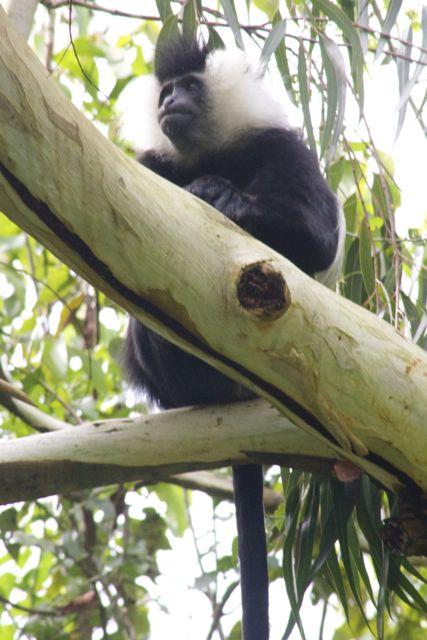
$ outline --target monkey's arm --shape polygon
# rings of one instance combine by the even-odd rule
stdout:
[[[144,152],[137,157],[137,161],[144,166],[164,178],[176,184],[181,185],[183,182],[183,178],[182,174],[179,170],[176,163],[152,150],[149,150]]]
[[[304,271],[311,275],[328,267],[333,261],[336,253],[338,241],[338,208],[336,198],[330,191],[316,166],[299,167],[302,171],[297,180],[278,163],[273,166],[267,164],[259,170],[245,191],[237,189],[232,183],[217,176],[204,176],[193,181],[186,189],[215,207],[230,219],[260,240],[288,258]]]

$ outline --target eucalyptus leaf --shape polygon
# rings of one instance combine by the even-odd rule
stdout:
[[[213,27],[209,25],[208,28],[209,38],[208,43],[208,47],[210,51],[217,49],[224,49],[225,45],[222,39],[217,30]]]
[[[280,44],[283,40],[284,35],[286,30],[286,20],[282,20],[274,25],[267,38],[262,49],[260,59],[260,64],[262,68],[266,68],[272,55],[273,55]]]
[[[220,3],[223,8],[225,17],[233,33],[236,45],[243,50],[244,46],[242,36],[238,19],[235,7],[233,0],[220,0]]]
[[[376,620],[377,624],[377,632],[378,640],[383,640],[384,636],[384,621],[386,597],[388,586],[389,557],[389,552],[385,548],[384,553],[382,567],[382,572],[379,585],[379,589]]]
[[[302,110],[303,110],[304,119],[309,145],[313,153],[317,156],[317,151],[310,111],[310,100],[307,76],[306,53],[302,42],[301,40],[299,45],[298,66],[298,77]]]
[[[343,578],[339,564],[336,552],[334,547],[332,547],[327,561],[327,567],[331,575],[334,585],[336,593],[340,603],[343,608],[347,622],[349,622],[349,610],[348,601]]]
[[[287,640],[295,624],[297,624],[302,640],[306,640],[305,634],[299,612],[301,605],[296,588],[293,555],[293,547],[296,540],[297,528],[300,506],[300,493],[296,482],[294,482],[286,503],[285,512],[286,516],[285,520],[286,524],[285,536],[283,548],[283,575],[290,606],[292,612],[282,640]]]
[[[390,0],[388,8],[384,22],[381,28],[381,32],[387,36],[390,35],[391,30],[396,23],[396,20],[402,5],[403,0]],[[377,60],[381,54],[388,39],[388,38],[383,35],[380,38],[377,48],[375,56],[375,60]]]
[[[171,0],[156,0],[156,5],[161,19],[164,24],[173,14],[172,13],[171,4]]]
[[[412,77],[404,86],[400,87],[400,96],[397,108],[400,111],[409,98],[415,85],[418,81],[427,64],[427,6],[424,6],[422,10],[421,24],[422,32],[422,39],[420,56],[416,64],[416,68]]]
[[[336,24],[350,44],[351,49],[350,62],[354,79],[355,90],[358,100],[360,112],[363,112],[364,96],[363,73],[364,59],[358,31],[353,25],[349,18],[340,8],[333,4],[328,0],[313,0],[313,5],[322,11],[326,15]]]
[[[190,0],[184,5],[183,10],[182,27],[183,35],[191,41],[195,39],[197,28],[197,17],[195,4],[193,0]]]
[[[325,35],[320,34],[319,38],[323,63],[325,68],[327,80],[327,115],[321,142],[321,157],[327,152],[327,162],[333,157],[338,141],[343,129],[346,99],[347,78],[346,76],[344,60],[336,44],[329,38]]]
[[[173,39],[179,38],[180,34],[178,24],[178,20],[177,16],[170,15],[165,21],[159,33],[156,46],[155,57],[155,67],[156,65],[156,58],[159,51]]]
[[[402,57],[397,58],[396,62],[398,77],[398,81],[400,96],[399,105],[400,103],[397,128],[395,136],[395,141],[399,136],[404,122],[407,109],[407,99],[403,99],[405,95],[406,89],[410,83],[409,78],[411,61],[410,61],[412,46],[412,36],[413,38],[412,28],[410,27],[406,35],[406,44],[402,45],[401,53]]]
[[[357,0],[357,12],[358,10],[357,20],[358,24],[362,27],[369,27],[369,4],[368,0]],[[362,50],[365,55],[368,49],[368,31],[361,28],[359,35],[361,43]]]
[[[364,219],[361,225],[359,245],[359,259],[361,271],[366,291],[369,297],[375,290],[375,272],[372,254],[372,244],[370,231],[366,220]]]
[[[277,66],[286,90],[292,102],[296,105],[297,101],[291,73],[287,55],[287,50],[285,44],[285,36],[284,34],[274,52]],[[273,20],[273,25],[281,23],[282,19],[280,12],[278,10]]]
[[[348,512],[349,496],[347,490],[347,486],[351,483],[340,483],[336,482],[331,485],[332,490],[335,521],[337,528],[338,538],[340,545],[341,558],[344,566],[346,577],[355,600],[367,626],[369,626],[363,607],[362,597],[360,587],[358,571],[351,554],[350,543],[347,530],[349,517]]]

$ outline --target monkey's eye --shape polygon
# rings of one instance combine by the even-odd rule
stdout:
[[[193,76],[187,76],[189,77],[185,78],[184,85],[186,89],[190,91],[194,91],[199,90],[199,89],[201,85],[201,81],[197,78]]]

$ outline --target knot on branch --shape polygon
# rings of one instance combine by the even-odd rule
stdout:
[[[275,320],[285,313],[290,304],[290,293],[282,274],[266,262],[261,261],[247,266],[242,269],[237,285],[237,295],[240,305],[246,310],[262,319],[269,320]]]

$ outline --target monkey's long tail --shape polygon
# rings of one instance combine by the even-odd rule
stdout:
[[[243,640],[268,640],[269,636],[268,603],[268,577],[266,540],[263,505],[263,476],[262,465],[243,465],[233,467],[233,477],[237,522],[241,584]]]

